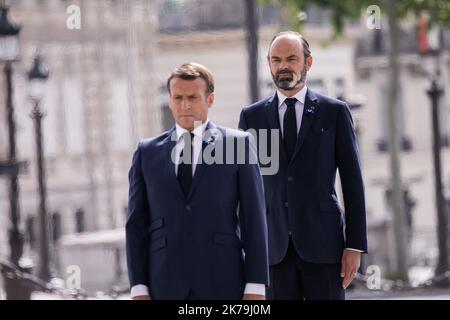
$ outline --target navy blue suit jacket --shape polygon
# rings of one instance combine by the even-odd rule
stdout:
[[[185,299],[191,289],[195,297],[202,299],[241,299],[246,283],[259,283],[268,285],[267,227],[266,222],[263,183],[258,163],[232,164],[197,164],[189,195],[185,198],[176,176],[174,164],[171,160],[171,152],[176,142],[171,140],[173,129],[157,137],[141,141],[134,155],[129,175],[129,192],[128,219],[126,225],[126,246],[130,285],[143,284],[149,286],[150,296],[155,299]],[[236,130],[221,128],[210,122],[207,129],[220,133],[216,141],[203,142],[203,149],[210,143],[215,143],[224,153],[224,162],[227,155],[225,148],[226,143],[220,144],[225,138],[244,141],[246,156],[253,150],[256,158],[256,147],[251,148],[252,135]]]
[[[279,137],[279,170],[275,175],[263,175],[264,182],[269,240],[269,261],[271,265],[279,263],[286,255],[290,232],[297,253],[305,261],[315,263],[339,263],[345,247],[367,251],[367,244],[364,190],[357,144],[350,112],[346,104],[340,101],[323,96],[308,89],[305,99],[305,104],[302,122],[293,157],[288,162],[285,151],[281,131]],[[245,130],[250,129],[279,129],[278,99],[276,94],[242,109],[238,128]],[[335,189],[335,180],[337,168],[340,174],[345,205],[345,215],[338,202]],[[270,139],[268,149],[271,150]]]

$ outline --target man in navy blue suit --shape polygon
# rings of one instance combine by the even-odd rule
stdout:
[[[262,178],[251,134],[236,130],[219,127],[207,119],[208,111],[214,101],[214,82],[210,71],[198,63],[186,63],[174,70],[168,79],[167,86],[170,96],[170,105],[176,124],[172,129],[154,138],[141,140],[134,155],[129,175],[129,193],[128,216],[126,227],[126,245],[128,268],[132,298],[141,300],[154,299],[264,299],[269,277],[268,265],[266,213]]]
[[[355,276],[360,264],[361,254],[367,250],[364,190],[356,138],[351,115],[346,103],[321,95],[306,87],[306,76],[312,64],[312,58],[308,43],[298,32],[286,31],[274,36],[269,48],[268,61],[277,90],[274,95],[244,108],[241,113],[239,127],[244,130],[253,129],[257,130],[265,129],[279,134],[276,147],[270,141],[262,146],[268,150],[279,150],[278,154],[271,154],[271,158],[278,157],[278,171],[271,175],[264,175],[264,183],[269,240],[270,285],[268,299],[345,299],[345,289]],[[340,176],[345,204],[345,214],[338,202],[335,189],[335,180],[337,168]]]

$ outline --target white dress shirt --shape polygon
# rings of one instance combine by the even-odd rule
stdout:
[[[201,126],[197,126],[192,132],[194,135],[192,139],[192,176],[194,176],[196,167],[198,162],[200,153],[202,150],[202,144],[203,136],[205,129],[208,124],[209,120],[207,119]],[[185,134],[190,132],[183,128],[176,123],[175,126],[176,126],[177,142],[175,148],[175,175],[179,174],[178,173],[178,166],[180,162],[180,157],[186,141],[182,138],[184,133]]]
[[[297,100],[295,106],[296,117],[297,127],[297,134],[300,130],[303,113],[306,94],[307,90],[306,84],[298,93],[289,98],[296,98]],[[286,105],[285,101],[288,97],[286,96],[277,89],[278,103],[278,109],[280,129],[283,137],[284,137],[284,116],[287,109],[287,105]]]
[[[195,128],[192,132],[194,135],[192,145],[192,151],[193,155],[192,162],[192,175],[194,175],[196,167],[202,147],[203,135],[206,127],[210,119],[207,119],[202,125]],[[183,134],[190,132],[183,128],[176,123],[176,129],[177,139],[175,155],[175,173],[177,176],[178,170],[178,166],[180,162],[180,156],[185,144],[184,139],[182,139]],[[265,284],[250,283],[246,283],[244,294],[252,294],[265,295]],[[149,295],[149,291],[147,286],[143,284],[139,284],[132,287],[130,294],[131,298],[142,295]]]

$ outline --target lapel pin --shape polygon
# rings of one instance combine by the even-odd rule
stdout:
[[[316,109],[314,105],[310,106],[308,106],[305,111],[306,111],[307,116],[308,115],[310,115],[314,114]]]
[[[205,141],[207,145],[208,145],[215,142],[217,134],[216,132],[213,132],[210,137],[207,137],[209,138]]]

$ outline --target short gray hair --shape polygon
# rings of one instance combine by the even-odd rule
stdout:
[[[270,56],[270,50],[274,41],[278,38],[282,36],[289,35],[291,35],[299,38],[302,43],[303,48],[304,52],[304,55],[305,61],[307,57],[311,56],[311,50],[310,50],[308,41],[299,33],[295,31],[283,31],[278,33],[272,38],[272,39],[269,46],[269,49],[267,57],[269,58]]]

